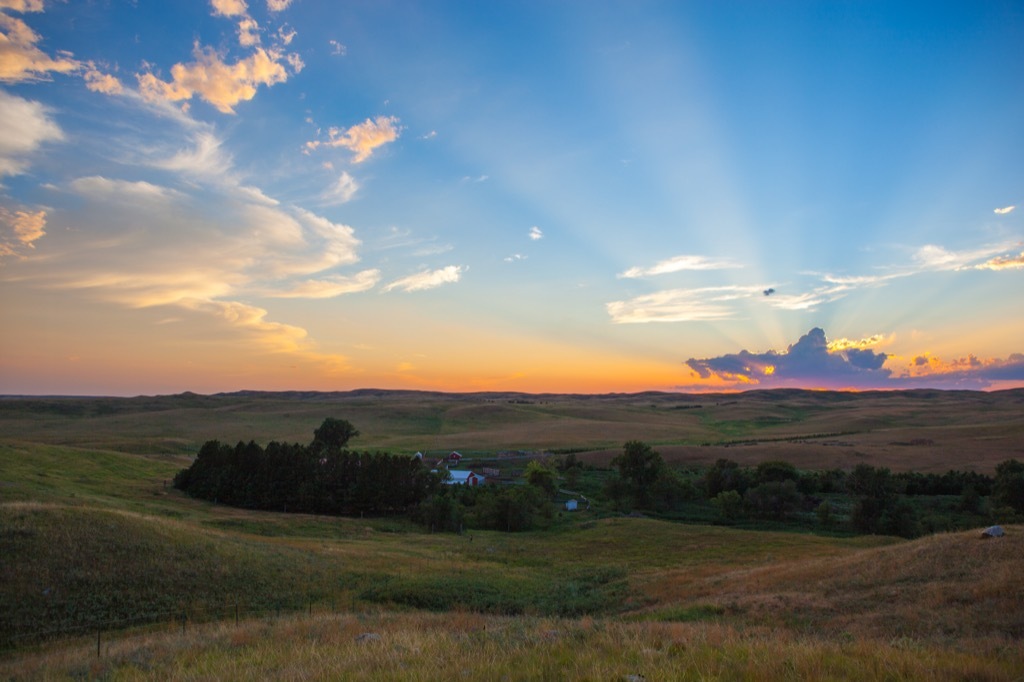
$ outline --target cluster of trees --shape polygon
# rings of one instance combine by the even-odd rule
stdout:
[[[384,453],[359,452],[346,449],[349,440],[359,432],[346,420],[328,418],[314,433],[314,440],[308,445],[271,442],[264,449],[252,441],[231,446],[212,439],[203,445],[191,466],[175,475],[174,485],[191,496],[243,508],[336,515],[381,514],[408,512],[421,504],[440,488],[440,476],[431,473],[416,459]]]
[[[551,494],[543,486],[528,483],[524,485],[446,486],[423,502],[413,514],[413,519],[433,531],[461,532],[467,529],[480,529],[516,532],[531,530],[549,525],[553,518],[553,508]]]
[[[823,528],[836,526],[840,511],[824,497],[841,496],[849,508],[844,509],[851,531],[867,534],[881,533],[910,537],[918,536],[928,528],[912,498],[916,496],[959,496],[958,513],[975,514],[981,512],[982,500],[988,498],[988,508],[1006,517],[1024,513],[1024,464],[1010,459],[997,466],[995,478],[974,472],[950,471],[944,474],[897,473],[863,464],[850,471],[837,469],[804,473],[785,461],[766,461],[755,467],[741,467],[736,461],[721,459],[702,472],[677,472],[668,468],[659,454],[644,442],[630,441],[612,462],[619,474],[605,483],[604,493],[608,501],[619,510],[638,509],[664,513],[677,511],[693,502],[703,500],[711,504],[722,521],[729,523],[744,519],[786,520],[797,512],[814,512]]]

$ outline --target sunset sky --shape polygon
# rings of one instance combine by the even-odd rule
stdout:
[[[0,0],[0,394],[136,395],[240,390],[344,390],[366,387],[461,391],[598,392],[772,388],[1000,388],[1024,384],[1024,2],[707,2],[279,0]]]

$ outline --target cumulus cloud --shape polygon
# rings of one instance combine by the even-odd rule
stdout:
[[[715,259],[697,255],[680,255],[661,261],[650,267],[633,267],[618,275],[619,278],[637,278],[672,273],[685,270],[710,270],[743,267],[734,262],[726,259]]]
[[[219,16],[230,17],[246,15],[248,7],[245,0],[210,0],[214,15]]]
[[[1013,205],[994,209],[994,213],[1000,215],[1005,215],[1010,213],[1017,207]]]
[[[606,304],[606,309],[615,324],[624,324],[658,322],[678,322],[711,321],[734,319],[736,312],[730,303],[739,299],[762,295],[763,286],[727,286],[692,289],[676,289],[661,291],[636,297],[627,301],[617,301]]]
[[[239,21],[238,25],[239,37],[239,44],[244,47],[252,47],[260,44],[259,27],[258,23],[250,17],[245,17]]]
[[[47,108],[38,102],[25,99],[0,90],[0,179],[5,175],[15,175],[22,172],[27,164],[26,158],[44,143],[63,139],[63,134],[60,128],[50,117]]]
[[[326,142],[314,141],[307,142],[307,149],[314,150],[322,145],[330,147],[342,147],[354,152],[353,163],[361,163],[369,158],[380,147],[397,139],[401,131],[398,118],[391,116],[379,116],[374,119],[368,119],[345,130],[333,127],[328,130],[329,138]]]
[[[279,12],[287,9],[292,2],[292,0],[267,0],[267,7],[268,11],[273,12]]]
[[[94,65],[89,64],[84,74],[84,78],[88,89],[92,91],[110,95],[118,95],[124,93],[124,88],[121,82],[115,76],[101,72]]]
[[[348,172],[343,172],[335,183],[328,188],[321,198],[328,204],[339,204],[346,203],[353,199],[359,188],[358,182]]]
[[[194,47],[195,62],[175,64],[171,70],[171,81],[163,81],[151,72],[137,74],[141,94],[148,99],[173,102],[186,101],[198,96],[209,103],[223,113],[234,113],[234,107],[241,102],[251,100],[261,85],[268,87],[286,81],[290,75],[283,63],[288,63],[295,73],[302,68],[301,60],[289,60],[290,56],[274,49],[258,48],[248,57],[232,64],[226,63],[212,48],[203,48],[197,43]]]
[[[529,238],[534,241],[540,240],[544,237],[542,230],[536,226],[532,226],[529,232]]]
[[[451,265],[437,270],[426,270],[392,282],[383,288],[384,293],[395,290],[410,292],[432,289],[446,284],[458,282],[466,268],[462,266]]]
[[[713,379],[730,385],[748,387],[753,386],[766,387],[789,386],[833,388],[865,388],[877,386],[889,379],[892,371],[883,367],[888,355],[868,349],[852,348],[830,350],[824,331],[819,328],[814,328],[783,352],[771,350],[761,353],[753,353],[746,350],[714,358],[690,359],[685,364],[703,380]]]
[[[45,210],[32,211],[28,210],[12,210],[0,205],[0,257],[6,257],[20,255],[27,249],[34,249],[34,243],[45,235],[46,221],[47,214]]]
[[[984,389],[1005,381],[1024,382],[1024,354],[1015,353],[1004,359],[981,359],[972,355],[945,362],[927,353],[915,355],[905,363],[896,355],[876,351],[871,348],[891,340],[880,334],[858,340],[840,339],[829,342],[823,330],[815,327],[784,351],[751,352],[746,350],[713,358],[691,359],[685,363],[701,381],[715,386],[746,389],[788,387],[846,389],[907,389],[911,388]]]
[[[45,79],[52,73],[71,73],[80,69],[83,65],[68,54],[60,54],[55,58],[48,55],[36,46],[41,38],[23,20],[0,12],[0,82],[13,83]],[[37,6],[33,3],[15,3],[27,8]]]
[[[1004,256],[996,257],[976,266],[977,269],[1004,270],[1009,269],[1020,269],[1024,268],[1024,250],[1019,256]]]

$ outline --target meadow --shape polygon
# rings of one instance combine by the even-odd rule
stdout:
[[[713,679],[1020,679],[1024,674],[1024,527],[1010,524],[1001,540],[981,540],[977,531],[933,535],[913,541],[878,536],[842,537],[680,524],[595,510],[560,514],[549,530],[521,533],[430,534],[400,518],[340,518],[240,510],[187,498],[168,484],[206,439],[306,442],[327,415],[347,419],[359,428],[358,448],[490,457],[544,451],[568,451],[599,467],[628,439],[652,442],[670,463],[700,464],[725,456],[746,463],[782,458],[806,468],[848,467],[851,462],[918,471],[972,470],[990,473],[998,461],[1024,457],[1024,392],[843,394],[781,391],[725,395],[542,396],[361,391],[348,394],[245,394],[117,399],[4,398],[0,406],[0,678],[27,679],[449,679]]]

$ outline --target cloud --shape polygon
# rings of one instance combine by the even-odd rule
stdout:
[[[714,259],[697,255],[682,255],[661,261],[650,267],[633,267],[618,275],[619,278],[637,278],[672,273],[684,270],[710,270],[743,267],[736,263],[725,259]]]
[[[727,286],[692,289],[672,289],[639,296],[627,301],[617,301],[606,304],[606,309],[615,324],[628,324],[658,322],[720,321],[735,318],[737,312],[728,304],[737,300],[762,295],[763,286]]]
[[[436,288],[445,284],[455,283],[460,280],[462,273],[466,270],[465,266],[458,266],[452,265],[436,270],[426,270],[395,281],[384,287],[383,292],[389,292],[396,289],[406,292],[413,292]]]
[[[287,9],[292,2],[292,0],[267,0],[267,7],[268,11],[273,12],[279,12]]]
[[[34,243],[45,235],[47,212],[43,210],[34,211],[12,210],[0,205],[0,258],[19,255],[25,250],[34,248]]]
[[[516,253],[504,258],[504,262],[516,262],[522,260],[524,260],[528,257],[518,253]]]
[[[703,380],[713,380],[748,388],[755,385],[761,387],[794,386],[816,388],[864,388],[877,386],[889,379],[892,371],[883,367],[888,355],[867,349],[853,348],[830,350],[824,331],[819,328],[814,328],[783,352],[769,351],[762,353],[752,353],[745,350],[715,358],[691,359],[685,363]]]
[[[42,12],[44,9],[43,4],[43,0],[0,0],[0,9],[8,9],[22,13],[31,12]]]
[[[278,50],[258,48],[247,58],[231,64],[224,62],[219,55],[210,48],[203,48],[197,43],[194,47],[195,62],[175,64],[171,70],[172,81],[163,81],[150,72],[138,74],[137,78],[142,95],[151,100],[163,100],[171,102],[186,101],[197,95],[223,113],[234,113],[234,108],[238,103],[251,100],[255,95],[260,85],[269,86],[286,81],[290,75],[281,62],[288,62],[296,73],[301,69],[301,60],[290,59]]]
[[[369,158],[374,152],[378,148],[397,139],[401,131],[398,118],[391,116],[379,116],[372,120],[368,118],[363,123],[355,125],[345,130],[334,128],[329,129],[329,140],[323,143],[316,141],[307,142],[307,149],[314,150],[322,144],[331,147],[342,147],[354,152],[353,163],[361,163]]]
[[[152,206],[166,203],[181,195],[174,190],[144,181],[129,181],[109,179],[102,176],[89,176],[73,180],[69,185],[73,191],[88,198],[110,202],[127,203],[135,203],[140,202]]]
[[[349,277],[341,276],[307,280],[297,283],[287,290],[269,294],[270,296],[280,298],[301,298],[318,299],[331,298],[346,294],[357,293],[372,289],[379,282],[381,274],[378,269],[369,269]]]
[[[258,23],[250,17],[245,17],[239,21],[238,27],[239,33],[239,44],[244,47],[252,47],[260,44],[259,27]]]
[[[1006,244],[989,245],[966,251],[951,251],[936,245],[925,245],[918,249],[914,256],[915,261],[924,270],[962,270],[972,268],[977,261],[991,258],[996,255],[1007,250]]]
[[[348,172],[343,172],[338,179],[321,197],[326,204],[341,204],[349,202],[355,195],[359,189],[359,184]]]
[[[787,387],[841,389],[907,389],[911,388],[976,389],[990,388],[998,382],[1024,382],[1024,354],[1014,353],[1005,359],[980,359],[972,355],[945,362],[927,353],[914,355],[909,361],[901,361],[900,356],[876,351],[870,348],[892,340],[881,333],[858,340],[839,339],[829,342],[821,328],[814,328],[783,352],[771,351],[755,353],[746,350],[713,358],[691,359],[685,363],[703,383],[721,387],[749,389]]]
[[[159,159],[152,162],[153,166],[167,170],[203,177],[222,177],[229,172],[232,162],[232,158],[222,150],[222,142],[218,137],[208,130],[201,130],[193,133],[190,143],[191,147],[186,147],[163,159]]]
[[[48,109],[38,102],[27,100],[0,90],[0,176],[20,174],[27,164],[26,158],[44,143],[63,139],[63,134],[59,126],[50,118]]]
[[[1002,208],[998,208],[994,209],[994,213],[1000,215],[1005,215],[1011,213],[1017,206],[1011,205]]]
[[[46,79],[50,73],[71,73],[80,69],[83,65],[68,54],[62,54],[56,58],[51,57],[35,46],[41,38],[24,21],[0,12],[0,82],[14,83]],[[36,7],[35,3],[14,3],[26,7]]]
[[[231,17],[245,15],[247,12],[248,7],[245,0],[211,0],[214,15],[217,16]]]
[[[996,257],[976,266],[977,269],[1004,270],[1005,269],[1020,269],[1024,268],[1024,251],[1018,256],[1004,256]]]
[[[347,54],[347,47],[343,44],[338,41],[332,39],[328,41],[331,48],[331,54],[337,56],[343,56]]]
[[[112,75],[100,72],[94,65],[89,64],[84,74],[84,78],[88,89],[92,91],[110,95],[118,95],[124,93],[124,88],[121,82],[117,78]]]
[[[529,234],[529,238],[534,241],[542,239],[544,235],[541,229],[536,226],[530,228]]]

